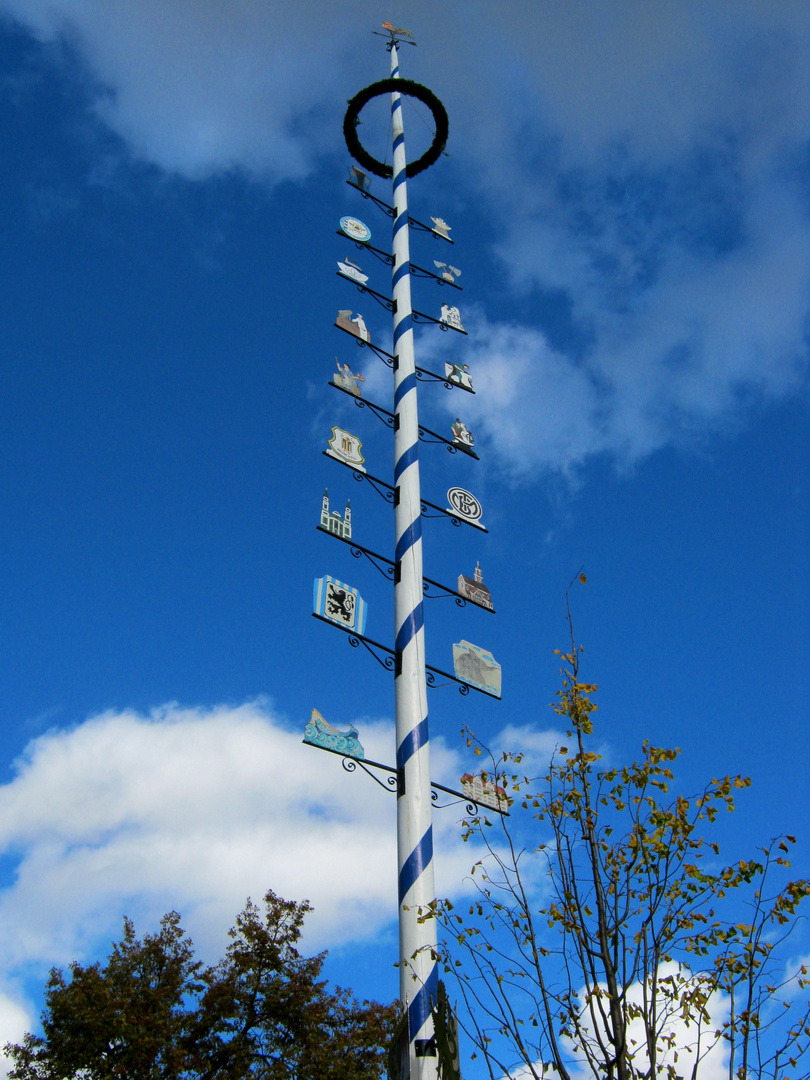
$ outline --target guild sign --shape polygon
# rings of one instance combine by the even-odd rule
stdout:
[[[434,224],[432,231],[442,237],[448,240],[450,239],[449,232],[451,227],[441,218],[431,217],[431,219]]]
[[[506,790],[482,775],[465,773],[460,780],[462,792],[468,797],[479,804],[485,805],[497,810],[505,809],[508,804]]]
[[[340,309],[338,313],[335,324],[336,326],[370,344],[370,335],[362,317],[359,313],[353,318],[351,309]]]
[[[461,420],[457,416],[451,425],[454,446],[471,454],[474,443],[474,439],[472,435]]]
[[[338,510],[330,510],[329,504],[328,489],[325,489],[322,501],[322,508],[320,522],[320,528],[329,533],[347,541],[351,539],[352,532],[350,500],[347,500],[343,517]]]
[[[315,580],[313,601],[314,605],[314,613],[347,629],[362,634],[365,627],[367,610],[365,603],[354,588],[336,580],[329,576]]]
[[[370,184],[370,179],[366,173],[355,165],[350,166],[350,173],[348,182],[354,186],[358,187],[362,191],[368,191]]]
[[[463,333],[466,333],[462,325],[458,307],[443,304],[439,321],[442,326],[450,327]]]
[[[455,278],[460,277],[461,276],[461,272],[458,268],[440,261],[434,260],[434,264],[441,272],[442,279],[450,283],[455,283]]]
[[[462,364],[445,362],[445,374],[447,381],[451,382],[470,391],[473,391],[473,386],[469,371],[468,365]]]
[[[495,660],[491,652],[462,639],[461,643],[453,644],[454,671],[458,679],[496,697],[501,698],[501,667]]]
[[[358,242],[367,243],[371,240],[371,231],[368,226],[357,218],[348,216],[340,218],[340,231],[351,239]]]
[[[455,487],[448,490],[447,495],[450,511],[456,516],[479,528],[483,528],[481,521],[482,509],[481,505],[475,497],[464,489]]]
[[[337,371],[333,378],[335,385],[348,392],[358,397],[362,397],[358,383],[366,381],[361,373],[352,373],[348,364],[341,365],[336,356]]]
[[[368,280],[368,275],[364,274],[359,266],[346,256],[343,261],[338,261],[337,264],[341,275],[360,284],[365,284]]]
[[[459,596],[487,609],[494,612],[494,606],[489,589],[484,583],[480,565],[477,561],[474,573],[474,577],[470,578],[463,574],[458,576],[458,592]],[[348,501],[347,503],[347,515],[349,512]],[[328,501],[326,507],[328,512]],[[324,497],[326,501],[326,492]]]
[[[303,742],[340,753],[347,756],[364,759],[364,749],[358,739],[358,731],[350,723],[347,731],[342,731],[331,726],[321,715],[317,710],[313,707],[310,722],[306,725]]]
[[[332,430],[332,437],[328,444],[327,454],[348,465],[362,472],[366,471],[364,464],[364,458],[361,453],[361,443],[357,437],[336,426]]]

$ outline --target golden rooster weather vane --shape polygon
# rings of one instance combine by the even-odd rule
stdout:
[[[406,43],[414,45],[418,44],[413,39],[413,34],[408,30],[404,28],[397,28],[390,22],[387,21],[382,23],[383,29],[387,31],[390,36],[390,41],[389,46],[398,43]],[[381,34],[377,31],[372,32],[381,36],[387,36]]]

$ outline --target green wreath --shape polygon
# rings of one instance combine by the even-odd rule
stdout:
[[[362,108],[373,98],[394,91],[416,98],[429,108],[433,116],[435,127],[435,133],[432,145],[419,159],[406,165],[406,177],[415,176],[436,162],[444,150],[449,132],[449,125],[446,110],[436,95],[426,87],[411,80],[396,78],[388,78],[374,83],[362,90],[349,101],[343,124],[344,137],[350,153],[355,160],[373,174],[388,178],[392,177],[394,168],[375,159],[362,147],[356,130]]]

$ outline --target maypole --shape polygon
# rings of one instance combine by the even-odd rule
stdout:
[[[423,604],[421,504],[418,451],[419,428],[412,318],[405,146],[401,95],[395,89],[391,94],[393,145],[393,266],[392,270],[395,422],[394,429],[395,536],[395,686],[396,758],[399,782],[397,805],[400,999],[407,1004],[411,1077],[427,1080],[436,1076],[436,1057],[424,1055],[433,1045],[433,1021],[431,1011],[437,997],[436,920],[420,918],[435,901]],[[391,79],[399,79],[397,46],[392,33],[391,52]]]
[[[447,141],[448,125],[445,109],[430,89],[399,76],[398,44],[415,44],[409,32],[384,22],[392,75],[360,91],[349,103],[343,124],[347,147],[362,167],[392,181],[392,205],[370,194],[367,174],[353,165],[349,183],[393,220],[391,253],[371,245],[371,228],[353,216],[341,217],[339,234],[392,268],[391,297],[368,286],[369,276],[346,255],[338,264],[338,274],[389,311],[393,318],[393,352],[373,343],[363,316],[341,308],[334,324],[393,369],[393,412],[361,395],[363,376],[338,360],[331,384],[394,431],[393,484],[367,471],[360,438],[335,424],[325,455],[349,468],[357,481],[366,481],[394,510],[394,560],[359,544],[349,500],[343,516],[330,508],[328,490],[323,493],[319,529],[351,547],[352,556],[365,558],[394,585],[394,648],[366,636],[367,608],[357,589],[329,575],[314,580],[313,616],[345,631],[351,646],[362,647],[395,677],[395,766],[367,759],[355,728],[336,729],[314,708],[303,741],[341,756],[347,773],[359,769],[397,796],[398,903],[400,996],[405,1009],[389,1054],[389,1080],[459,1080],[457,1028],[437,967],[432,807],[466,802],[470,815],[484,807],[502,815],[508,813],[506,795],[485,775],[463,774],[460,791],[430,780],[427,688],[455,683],[463,696],[474,690],[500,699],[501,669],[490,652],[463,639],[452,646],[454,674],[426,663],[423,606],[425,598],[454,596],[459,607],[470,605],[493,614],[495,608],[477,563],[473,578],[459,574],[457,589],[423,576],[422,516],[449,519],[455,527],[464,524],[485,533],[479,500],[463,487],[450,487],[445,508],[421,497],[418,444],[421,439],[477,460],[472,435],[458,417],[450,424],[452,440],[426,428],[418,420],[417,383],[422,381],[473,394],[468,365],[446,361],[444,376],[415,365],[414,322],[466,334],[457,307],[443,303],[439,318],[411,308],[411,274],[448,289],[459,290],[460,269],[434,259],[438,274],[410,261],[409,227],[452,245],[447,223],[435,216],[431,227],[408,215],[407,181],[437,161]],[[379,162],[360,143],[356,130],[361,110],[373,98],[390,94],[394,164]],[[431,111],[436,129],[430,148],[411,164],[406,160],[402,105],[403,95],[417,99]],[[435,803],[439,795],[451,796],[451,803]]]

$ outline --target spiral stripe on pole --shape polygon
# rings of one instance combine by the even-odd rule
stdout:
[[[406,738],[400,745],[397,751],[397,768],[403,768],[406,761],[428,740],[427,720],[424,720],[414,729],[409,734]]]
[[[416,377],[414,373],[401,381],[395,393],[395,407],[404,395],[405,394],[416,387]]]
[[[395,640],[396,646],[395,691],[397,762],[399,777],[397,808],[400,965],[400,992],[409,1014],[410,1080],[436,1080],[437,1072],[431,1004],[437,998],[436,928],[432,918],[419,923],[419,915],[434,901],[433,846],[424,637],[421,508],[418,450],[419,430],[411,300],[405,146],[400,93],[392,92],[393,178],[392,274],[395,424],[394,428],[395,526]],[[399,78],[396,45],[391,46],[392,78]]]
[[[437,998],[438,980],[439,975],[437,965],[434,964],[428,976],[427,981],[417,992],[409,1006],[409,1025],[411,1029],[419,1030],[430,1016],[431,1004],[436,1002]],[[422,1064],[433,1063],[433,1074],[425,1074],[437,1076],[437,1071],[434,1058],[421,1058]]]
[[[409,273],[409,266],[400,267],[400,268],[394,272],[393,279],[393,283],[395,286],[403,275]]]

